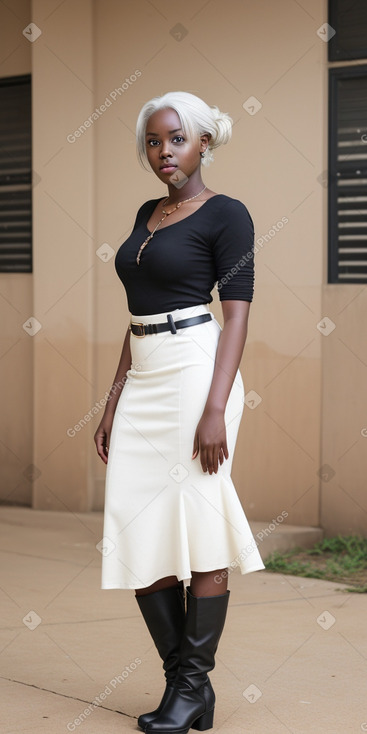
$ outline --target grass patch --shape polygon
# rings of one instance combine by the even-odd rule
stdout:
[[[275,552],[264,561],[266,570],[284,574],[335,581],[345,584],[351,584],[347,591],[362,593],[367,593],[367,538],[357,535],[342,536],[342,535],[320,541],[309,549],[296,548],[284,553]]]

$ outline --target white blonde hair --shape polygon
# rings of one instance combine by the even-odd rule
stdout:
[[[203,165],[209,165],[214,159],[212,150],[228,142],[231,138],[233,121],[229,115],[220,111],[217,106],[210,106],[200,98],[190,93],[180,91],[176,92],[169,92],[161,96],[154,97],[143,106],[138,116],[136,127],[136,142],[138,159],[145,169],[144,162],[148,162],[146,151],[146,128],[149,117],[159,109],[173,108],[180,119],[182,130],[191,141],[206,133],[210,134],[209,144],[202,160]]]

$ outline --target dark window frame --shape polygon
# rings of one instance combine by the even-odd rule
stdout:
[[[340,28],[344,15],[357,4],[356,0],[349,0],[349,7],[345,7],[348,5],[348,0],[328,0],[328,23],[336,32],[334,36],[328,41],[328,59],[330,62],[363,59],[367,58],[367,39],[365,44],[356,48],[343,49],[340,45]],[[361,4],[363,1],[363,10],[365,7],[365,0],[360,0]]]
[[[329,68],[329,113],[328,136],[328,283],[346,284],[351,283],[364,285],[367,281],[367,272],[365,278],[346,277],[340,278],[339,274],[338,221],[338,179],[337,175],[338,167],[338,81],[344,79],[359,77],[363,76],[367,78],[367,64],[345,66]]]
[[[0,263],[0,273],[18,274],[29,273],[33,273],[33,193],[32,186],[33,180],[32,157],[32,75],[28,74],[0,77],[0,88],[9,87],[15,88],[16,86],[27,85],[30,99],[28,125],[26,129],[29,139],[29,147],[28,151],[29,170],[25,173],[13,174],[14,178],[19,180],[12,183],[11,174],[10,176],[0,170],[3,179],[10,178],[9,184],[0,181],[0,194],[2,186],[11,185],[19,185],[26,184],[29,188],[29,214],[29,226],[26,239],[27,251],[23,253],[26,263],[17,263],[17,255],[19,258],[19,252],[14,244],[14,260],[9,256],[8,265],[6,261]],[[6,219],[3,231],[6,235]],[[9,212],[12,210],[12,205],[10,204]]]

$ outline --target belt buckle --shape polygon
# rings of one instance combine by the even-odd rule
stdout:
[[[136,334],[131,330],[132,334],[137,338],[142,338],[146,336],[144,329],[144,324],[141,322],[131,322],[131,325],[137,326],[141,328],[142,333]]]

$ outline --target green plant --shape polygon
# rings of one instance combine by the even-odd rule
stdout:
[[[316,543],[311,549],[303,549],[299,547],[285,553],[275,552],[268,557],[264,562],[266,570],[280,573],[312,578],[316,578],[345,583],[354,582],[353,588],[346,590],[361,593],[367,593],[367,538],[357,535],[339,536],[325,539]]]

